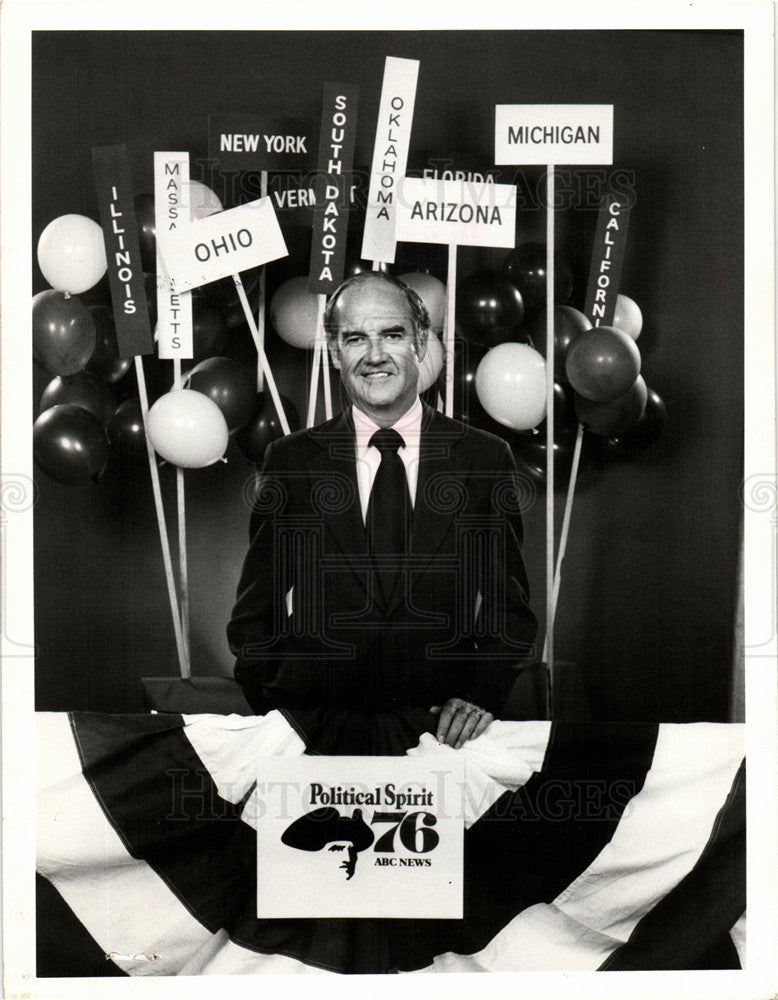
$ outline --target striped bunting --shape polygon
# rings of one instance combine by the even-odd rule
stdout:
[[[102,955],[111,955],[105,970],[132,975],[257,974],[265,972],[525,971],[722,967],[738,961],[728,932],[745,910],[743,727],[712,724],[668,725],[496,722],[481,737],[455,752],[425,734],[410,754],[462,754],[467,763],[464,920],[258,920],[255,916],[255,759],[270,755],[301,756],[307,746],[280,712],[261,717],[222,716],[38,714],[38,867]]]

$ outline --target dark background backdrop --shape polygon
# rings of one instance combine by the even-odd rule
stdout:
[[[634,173],[635,193],[622,287],[644,311],[643,374],[667,405],[669,421],[661,441],[639,459],[595,463],[585,474],[576,501],[555,633],[557,657],[579,664],[597,718],[620,720],[726,720],[732,663],[743,433],[743,226],[742,37],[740,32],[298,32],[44,32],[33,36],[32,179],[34,241],[50,220],[71,211],[97,218],[90,155],[92,146],[127,142],[137,192],[153,191],[153,150],[190,150],[192,178],[212,182],[203,169],[209,113],[281,111],[320,119],[322,81],[354,82],[361,88],[356,163],[370,165],[385,55],[421,60],[410,164],[422,168],[427,157],[468,156],[481,171],[492,165],[495,103],[613,103],[615,131],[614,166]],[[40,491],[35,520],[36,698],[40,710],[140,711],[139,677],[178,673],[148,470],[134,471],[114,461],[98,485],[66,488],[37,473]],[[186,474],[194,674],[230,674],[232,662],[223,634],[249,535],[243,488],[254,470],[231,443],[228,463]],[[573,304],[582,305],[597,210],[577,199],[557,216],[557,244],[574,266]],[[541,489],[525,513],[525,554],[543,636],[545,506]],[[281,390],[304,412],[310,359],[269,335],[267,347]],[[289,275],[307,273],[310,233],[281,222],[292,256],[268,270],[268,292]],[[460,249],[459,277],[485,267],[499,270],[505,251]],[[519,213],[519,240],[544,239],[545,213],[539,203]],[[161,469],[173,537],[174,471]],[[246,327],[233,332],[232,353],[251,350]],[[531,192],[542,171],[525,169],[519,181]],[[35,369],[35,406],[50,376]],[[356,217],[351,258],[357,257],[362,234]],[[47,287],[35,263],[32,293]],[[99,301],[100,287],[84,301]]]

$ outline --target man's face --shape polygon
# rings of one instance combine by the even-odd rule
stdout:
[[[403,292],[377,279],[347,288],[338,299],[332,318],[337,330],[337,338],[329,344],[334,367],[339,370],[346,391],[353,403],[381,426],[389,426],[411,407],[417,395],[418,366],[425,354],[427,331],[421,331],[417,343],[413,328],[409,305]]]

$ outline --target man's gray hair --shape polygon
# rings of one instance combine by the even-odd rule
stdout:
[[[403,292],[407,300],[414,334],[417,341],[420,333],[430,328],[430,320],[428,311],[423,301],[417,292],[399,279],[381,271],[361,271],[342,282],[329,299],[324,315],[324,327],[329,341],[336,340],[338,333],[338,328],[333,319],[334,310],[342,294],[349,289],[365,284],[369,281],[380,281]]]

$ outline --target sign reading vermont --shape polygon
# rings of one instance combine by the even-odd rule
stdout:
[[[261,758],[257,763],[258,840],[257,914],[258,918],[317,918],[362,917],[461,919],[462,915],[464,762],[425,758],[325,757]]]

